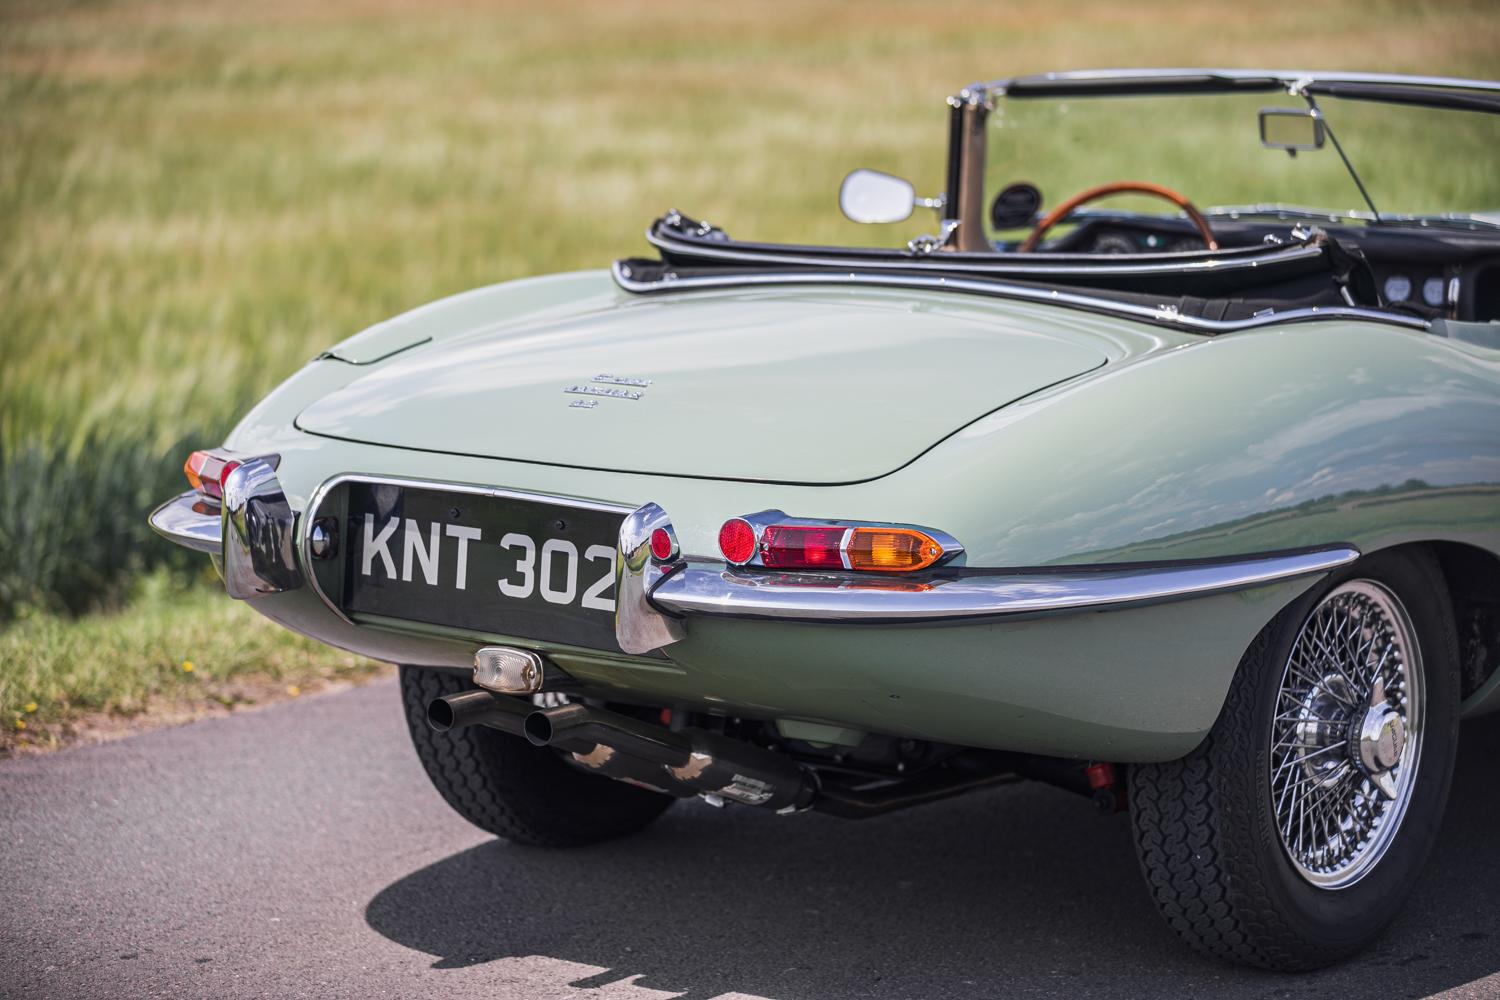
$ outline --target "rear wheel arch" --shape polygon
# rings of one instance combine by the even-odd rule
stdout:
[[[1425,545],[1438,561],[1445,581],[1458,635],[1461,697],[1466,699],[1492,678],[1500,667],[1500,556],[1480,547],[1458,542],[1440,541]]]
[[[1428,540],[1405,543],[1367,553],[1360,562],[1384,554],[1405,553],[1435,560],[1443,583],[1442,591],[1448,601],[1456,631],[1460,672],[1460,698],[1467,699],[1500,670],[1500,555],[1475,545],[1447,540]],[[1320,592],[1322,588],[1314,587],[1312,593]]]
[[[1369,943],[1402,906],[1435,839],[1449,785],[1457,731],[1457,641],[1441,560],[1429,546],[1403,546],[1370,553],[1325,579],[1282,609],[1253,641],[1239,667],[1219,719],[1204,742],[1185,758],[1163,764],[1134,765],[1129,772],[1132,819],[1142,871],[1163,917],[1186,941],[1207,953],[1233,961],[1282,969],[1307,969],[1337,961]],[[1338,590],[1371,584],[1394,595],[1415,628],[1425,687],[1426,731],[1409,798],[1393,835],[1356,882],[1322,888],[1298,872],[1283,839],[1273,794],[1274,712],[1288,654],[1313,611]]]

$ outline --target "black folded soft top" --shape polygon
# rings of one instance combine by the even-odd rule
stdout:
[[[1127,258],[1080,254],[967,253],[945,250],[926,252],[733,241],[718,228],[671,211],[648,227],[647,238],[660,254],[659,259],[629,258],[615,263],[615,280],[629,292],[643,294],[733,285],[830,283],[872,286],[938,285],[954,291],[1047,301],[1214,333],[1265,322],[1324,317],[1333,310],[1355,312],[1408,325],[1424,326],[1424,318],[1382,312],[1371,270],[1361,256],[1317,229],[1287,243],[1182,253],[1138,254]]]

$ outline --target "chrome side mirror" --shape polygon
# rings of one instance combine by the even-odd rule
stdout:
[[[1265,148],[1286,150],[1292,156],[1299,150],[1313,150],[1322,148],[1326,135],[1324,123],[1321,117],[1311,110],[1284,108],[1264,108],[1259,113],[1260,142]]]
[[[917,202],[913,185],[902,178],[869,169],[856,169],[845,177],[840,187],[839,204],[842,212],[850,220],[859,223],[890,223],[902,221],[910,217]]]

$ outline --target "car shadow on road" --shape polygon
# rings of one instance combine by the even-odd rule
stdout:
[[[1288,977],[1219,965],[1183,949],[1159,920],[1144,890],[1123,816],[1097,816],[1087,801],[1050,788],[1024,784],[905,813],[855,823],[808,815],[786,819],[747,809],[716,811],[693,801],[678,806],[645,835],[585,850],[543,851],[489,842],[418,870],[383,889],[366,907],[368,925],[395,942],[434,956],[437,968],[465,967],[507,958],[535,955],[610,970],[574,984],[583,988],[638,976],[634,985],[706,999],[730,992],[778,998],[840,996],[992,996],[998,993],[1157,993],[1265,996],[1269,994],[1426,995],[1500,972],[1500,840],[1494,833],[1492,773],[1500,760],[1500,718],[1465,725],[1452,802],[1435,856],[1412,899],[1380,942],[1355,962],[1308,976]]]

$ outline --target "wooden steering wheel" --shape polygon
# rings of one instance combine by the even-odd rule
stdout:
[[[1103,197],[1121,193],[1134,193],[1151,195],[1170,201],[1182,210],[1194,224],[1208,251],[1218,250],[1219,246],[1205,217],[1184,195],[1163,186],[1139,181],[1124,181],[1101,185],[1088,189],[1065,201],[1046,215],[1018,248],[1016,252],[1033,252],[1047,232],[1081,206]]]

